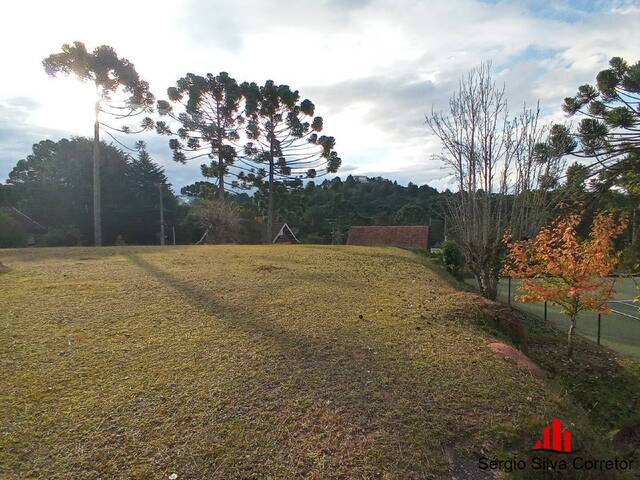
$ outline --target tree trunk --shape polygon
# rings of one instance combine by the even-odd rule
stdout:
[[[94,227],[94,242],[95,246],[102,246],[101,212],[101,189],[100,160],[100,134],[99,123],[100,101],[101,100],[97,99],[95,105],[94,143],[93,146],[93,205]]]
[[[223,141],[219,140],[218,155],[218,188],[217,197],[222,200],[224,200],[225,193],[224,172],[224,165],[222,147],[222,142]]]
[[[163,194],[163,184],[158,182],[159,197],[160,219],[160,245],[163,246],[165,245],[165,232],[164,217]]]
[[[476,275],[476,280],[482,296],[488,299],[492,300],[496,300],[497,296],[498,278],[495,274],[494,269],[483,264],[480,269]]]
[[[274,214],[273,196],[274,184],[274,166],[273,153],[271,150],[269,160],[269,189],[268,194],[267,223],[266,244],[272,243],[273,238],[271,238],[273,226]]]
[[[632,235],[631,242],[633,246],[637,245],[638,241],[638,229],[637,225],[638,221],[638,208],[634,206],[632,216]]]
[[[222,162],[222,160],[219,161],[219,166],[218,166],[220,173],[219,172],[218,183],[218,190],[217,195],[219,199],[224,200],[225,192],[224,175],[222,172],[223,167]]]
[[[567,357],[570,359],[574,358],[573,357],[573,339],[575,335],[576,323],[576,315],[572,315],[570,318],[571,322],[568,333],[568,342]]]

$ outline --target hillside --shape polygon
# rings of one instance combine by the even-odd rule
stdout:
[[[493,355],[486,345],[497,338],[483,326],[472,294],[460,294],[414,253],[390,248],[295,246],[207,246],[199,247],[133,247],[17,250],[1,252],[9,271],[0,275],[0,361],[2,365],[0,407],[0,478],[167,478],[174,473],[180,478],[448,478],[459,469],[477,465],[478,456],[531,449],[530,441],[553,416],[573,422],[572,431],[586,449],[597,451],[610,448],[599,441],[601,421],[576,403],[566,382],[543,350],[557,340],[548,332],[531,341],[544,368],[556,370],[554,381],[538,379]],[[638,379],[625,371],[629,398]]]

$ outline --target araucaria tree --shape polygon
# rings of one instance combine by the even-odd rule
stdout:
[[[508,251],[503,271],[505,275],[523,279],[519,287],[523,294],[518,300],[525,302],[551,302],[559,306],[564,314],[570,317],[570,325],[568,333],[568,358],[573,356],[573,342],[578,314],[583,311],[593,311],[599,313],[608,313],[608,304],[613,294],[614,279],[606,278],[618,262],[618,255],[613,252],[613,240],[626,229],[626,221],[609,214],[599,214],[594,220],[589,238],[581,241],[576,234],[576,228],[580,222],[580,217],[576,215],[560,218],[551,225],[541,229],[534,239],[523,241],[514,241],[507,231],[504,240]]]
[[[301,101],[298,91],[292,91],[288,85],[277,85],[270,79],[262,86],[252,83],[243,83],[241,88],[245,99],[246,135],[249,141],[245,145],[243,156],[254,165],[253,171],[240,176],[242,181],[252,182],[259,187],[264,186],[264,179],[267,178],[267,232],[271,232],[274,220],[274,191],[277,183],[286,185],[288,181],[305,178],[314,178],[336,172],[340,166],[341,160],[334,149],[335,141],[334,137],[317,134],[323,130],[323,119],[314,115],[315,105],[308,99]]]
[[[474,275],[483,296],[492,299],[496,298],[501,259],[503,233],[508,226],[517,238],[532,236],[544,224],[552,199],[550,192],[555,185],[562,167],[561,156],[556,154],[557,146],[543,141],[546,133],[538,122],[539,111],[525,108],[519,115],[510,117],[504,87],[497,86],[491,75],[490,64],[484,64],[472,71],[460,81],[458,89],[450,99],[448,112],[442,113],[434,111],[426,118],[427,125],[440,141],[443,153],[436,156],[452,171],[458,191],[450,196],[445,207],[451,236],[458,242],[464,253],[467,266]]]
[[[621,57],[613,57],[609,63],[611,67],[602,71],[596,76],[596,86],[586,84],[579,87],[577,94],[573,97],[566,97],[562,108],[569,116],[578,115],[583,117],[578,126],[577,132],[573,133],[566,129],[557,129],[556,134],[557,140],[567,145],[567,152],[579,157],[594,159],[591,165],[594,174],[632,155],[637,159],[640,154],[640,62],[630,65]]]
[[[93,158],[93,205],[94,227],[94,244],[99,247],[102,243],[101,200],[100,157],[100,135],[101,127],[125,133],[136,133],[153,128],[155,122],[146,116],[140,123],[139,128],[133,131],[130,126],[113,126],[103,122],[100,117],[102,113],[120,122],[152,111],[155,100],[149,89],[149,84],[141,79],[133,64],[126,59],[118,56],[113,48],[105,45],[97,47],[90,53],[82,42],[76,42],[72,44],[63,44],[61,52],[53,54],[42,60],[46,73],[54,77],[60,73],[69,74],[73,73],[82,81],[90,81],[94,83],[96,91]]]
[[[224,71],[217,75],[208,74],[204,77],[190,73],[178,80],[176,86],[167,90],[170,102],[181,104],[185,110],[176,113],[169,102],[162,100],[158,102],[158,110],[161,115],[167,115],[180,124],[180,128],[176,131],[177,137],[170,140],[169,145],[173,152],[174,160],[183,163],[198,158],[207,157],[211,159],[210,165],[203,164],[201,168],[203,176],[217,179],[217,198],[224,198],[226,185],[233,187],[238,186],[237,177],[240,169],[234,167],[237,155],[233,142],[237,142],[240,138],[237,129],[243,120],[239,112],[241,93],[238,83]],[[174,135],[167,122],[159,121],[156,127],[159,134]],[[229,175],[234,179],[229,182]]]
[[[600,175],[595,188],[607,190],[614,185],[627,191],[631,196],[633,216],[632,242],[637,245],[640,231],[639,224],[640,199],[638,186],[640,174],[640,62],[630,65],[621,57],[612,57],[609,63],[610,68],[603,70],[597,75],[595,86],[587,84],[580,86],[575,96],[565,98],[563,108],[567,115],[582,117],[575,132],[559,127],[554,132],[555,141],[563,143],[567,146],[566,153],[592,160],[587,166],[589,178]]]

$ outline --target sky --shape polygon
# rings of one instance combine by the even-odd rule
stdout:
[[[0,31],[3,67],[0,94],[0,181],[4,180],[17,161],[28,156],[34,143],[46,138],[54,140],[75,135],[92,136],[94,89],[71,77],[51,78],[45,74],[41,62],[47,55],[59,51],[62,44],[81,40],[90,49],[105,43],[114,47],[119,55],[133,62],[158,99],[166,98],[166,89],[188,72],[202,74],[225,71],[240,81],[263,82],[269,78],[280,84],[287,84],[315,103],[316,113],[324,118],[324,132],[336,138],[336,148],[343,162],[338,175],[358,174],[447,188],[451,180],[440,162],[432,157],[441,148],[423,123],[427,112],[444,108],[461,75],[488,60],[499,83],[504,81],[513,111],[539,101],[545,121],[562,120],[561,99],[574,93],[579,85],[592,82],[613,55],[635,62],[640,60],[640,1],[589,1],[367,0],[177,0],[88,2],[67,0],[47,1],[20,0],[3,5],[3,25]],[[201,178],[198,160],[183,166],[172,161],[167,137],[148,135],[118,137],[131,147],[139,139],[146,140],[153,158],[165,167],[169,179],[176,189]]]

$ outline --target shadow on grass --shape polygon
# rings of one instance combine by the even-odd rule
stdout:
[[[355,329],[340,338],[319,338],[289,330],[260,314],[256,307],[248,311],[244,305],[231,304],[212,298],[211,294],[188,281],[179,278],[153,264],[135,253],[126,256],[132,263],[164,285],[183,296],[189,304],[208,313],[233,328],[238,328],[262,342],[266,340],[274,349],[264,368],[276,375],[278,382],[296,378],[288,397],[312,399],[310,406],[321,409],[330,404],[340,412],[344,423],[361,438],[372,435],[383,463],[402,462],[401,471],[422,472],[429,471],[428,457],[439,454],[441,446],[451,445],[455,442],[468,444],[472,439],[465,431],[460,411],[461,405],[443,405],[433,388],[442,388],[442,384],[426,382],[415,371],[403,350],[378,348],[376,353],[358,341]],[[252,390],[257,405],[268,402],[268,393],[258,388]],[[400,461],[396,457],[401,438],[405,454]],[[569,372],[558,372],[567,387],[575,386],[566,383]],[[629,400],[630,391],[617,398]],[[405,261],[415,263],[421,260],[409,257]],[[620,412],[621,417],[627,417],[627,413]]]
[[[256,336],[263,342],[265,338],[275,349],[273,356],[285,360],[278,365],[280,378],[300,377],[297,395],[312,394],[321,405],[328,401],[342,412],[349,412],[346,417],[355,422],[361,433],[387,431],[395,440],[382,441],[390,460],[395,454],[390,447],[399,438],[406,437],[406,448],[415,449],[418,456],[423,456],[418,450],[425,448],[425,438],[418,440],[416,432],[424,431],[424,426],[430,422],[444,422],[443,418],[437,418],[429,413],[425,392],[430,387],[426,384],[420,386],[416,380],[418,376],[413,370],[408,359],[399,357],[402,352],[397,351],[387,352],[373,349],[354,341],[354,336],[315,338],[283,328],[254,310],[248,314],[246,309],[239,305],[231,305],[212,298],[206,291],[165,271],[138,255],[131,253],[126,256],[131,262],[167,287],[179,293],[193,306],[206,312],[230,326]],[[450,438],[439,438],[439,442],[446,444]],[[440,425],[438,430],[447,431]]]
[[[119,246],[99,247],[101,248],[80,246],[78,247],[44,247],[9,249],[0,249],[0,256],[7,265],[15,261],[28,263],[36,261],[57,260],[70,261],[68,260],[85,261],[107,258],[145,251],[150,252],[168,247],[150,246]]]
[[[531,356],[538,363],[580,403],[588,413],[590,418],[605,431],[619,428],[640,412],[640,363],[618,354],[607,348],[600,346],[588,339],[580,337],[574,339],[574,357],[571,361],[566,358],[566,333],[538,319],[532,319],[529,332]],[[518,313],[531,319],[531,314]]]
[[[159,268],[138,255],[130,254],[126,257],[134,264],[166,286],[178,292],[193,306],[213,315],[219,320],[235,327],[240,328],[246,332],[259,334],[261,338],[268,338],[281,352],[290,355],[306,367],[313,365],[319,369],[325,369],[325,379],[328,384],[335,383],[335,371],[351,370],[346,377],[357,382],[365,376],[371,380],[370,365],[379,362],[379,358],[365,350],[358,350],[354,344],[345,345],[340,342],[325,342],[281,328],[255,311],[248,315],[246,309],[239,305],[231,305],[212,298],[208,292]],[[357,350],[364,358],[356,358],[351,353]]]

